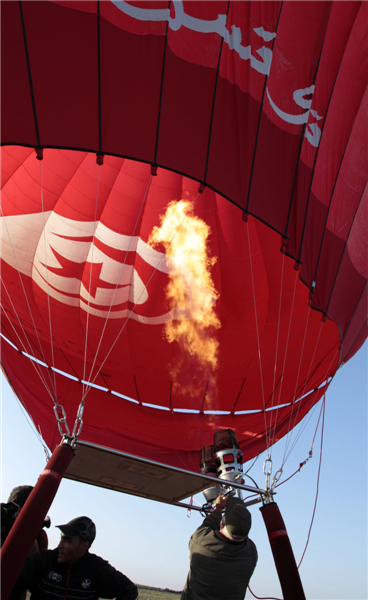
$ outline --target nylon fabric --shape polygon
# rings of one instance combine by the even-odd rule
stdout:
[[[367,59],[367,2],[155,2],[148,3],[101,2],[98,28],[97,2],[22,2],[5,2],[1,3],[2,231],[1,265],[2,281],[2,364],[9,380],[51,449],[61,440],[54,419],[51,400],[41,378],[59,398],[73,424],[86,380],[95,383],[86,396],[83,439],[197,471],[200,447],[212,443],[215,429],[232,427],[247,461],[266,447],[266,438],[277,441],[313,407],[338,367],[360,348],[367,336]],[[209,252],[217,260],[210,271],[218,297],[214,308],[222,326],[215,335],[220,351],[213,394],[194,361],[177,343],[169,344],[163,333],[165,322],[192,320],[188,305],[172,308],[164,295],[171,270],[163,247],[149,248],[148,238],[171,200],[195,200],[200,183],[206,189],[195,202],[194,214],[210,225]],[[171,365],[182,363],[179,392],[172,382]],[[41,173],[33,150],[38,144],[44,149]],[[103,154],[96,201],[98,173],[95,152]],[[196,382],[193,396],[185,392],[187,380]],[[158,175],[151,177],[152,162],[158,165]],[[295,259],[301,265],[298,276],[293,269]],[[319,337],[321,312],[326,318]]]

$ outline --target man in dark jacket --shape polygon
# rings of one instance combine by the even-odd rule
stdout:
[[[189,541],[190,557],[190,568],[181,598],[181,600],[243,600],[245,595],[248,584],[256,565],[258,557],[255,544],[247,537],[251,526],[251,514],[239,498],[230,498],[226,499],[220,495],[216,500],[214,511],[205,518],[203,523],[194,533]],[[225,513],[222,518],[222,512],[226,505]]]
[[[12,592],[11,597],[16,596],[26,589],[30,590],[32,600],[57,600],[71,598],[79,600],[94,600],[98,598],[117,598],[117,600],[135,600],[139,594],[136,587],[126,576],[115,569],[105,560],[89,552],[90,547],[96,536],[96,528],[92,520],[85,516],[74,519],[65,525],[57,526],[61,531],[61,538],[58,548],[46,551],[27,560],[23,568],[20,576]]]

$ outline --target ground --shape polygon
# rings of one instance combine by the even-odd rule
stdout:
[[[179,600],[181,592],[177,592],[167,589],[156,588],[145,586],[138,586],[139,594],[137,600]],[[28,591],[27,596],[27,600],[30,600],[30,594]]]
[[[156,588],[144,586],[138,586],[139,593],[138,600],[179,600],[180,598],[181,592],[176,592],[172,590],[166,589]]]

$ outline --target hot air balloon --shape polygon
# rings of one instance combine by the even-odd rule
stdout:
[[[200,448],[212,442],[215,431],[230,428],[235,432],[245,461],[251,459],[289,432],[323,396],[337,368],[360,348],[367,336],[367,5],[363,2],[128,2],[66,2],[62,1],[2,3],[2,213],[2,367],[13,388],[51,450],[59,444],[61,436],[76,437],[84,443],[190,471],[198,471]],[[206,225],[205,279],[188,261],[191,250],[173,258],[172,246],[191,218]],[[184,212],[166,241],[152,242],[152,232],[159,229],[171,203],[184,202]],[[180,294],[174,300],[168,289],[178,279]],[[215,319],[203,327],[203,318],[211,312]],[[97,484],[108,487],[114,484],[102,476]],[[199,351],[189,344],[198,335]],[[194,324],[194,333],[179,333]],[[210,345],[212,357],[203,356]],[[92,477],[77,471],[80,479]]]

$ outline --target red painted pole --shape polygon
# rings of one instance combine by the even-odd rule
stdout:
[[[285,600],[306,600],[298,570],[291,545],[282,516],[276,503],[271,503],[265,505],[260,509],[265,523],[269,538],[271,547],[283,594]]]
[[[44,470],[39,477],[35,486],[10,531],[1,549],[1,571],[2,575],[1,588],[1,600],[7,600],[15,584],[32,546],[41,527],[58,489],[60,482],[74,455],[73,451],[69,445],[61,444],[55,449]]]

